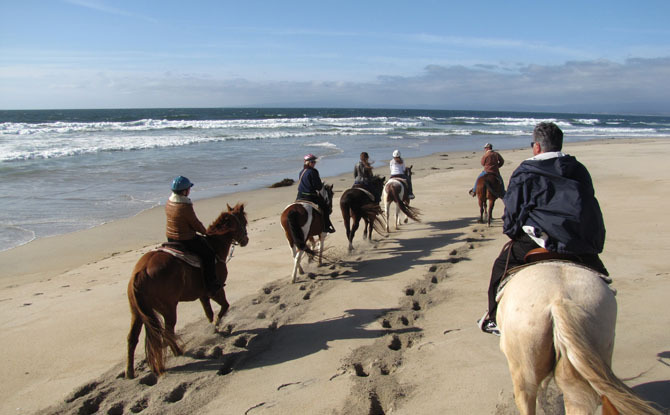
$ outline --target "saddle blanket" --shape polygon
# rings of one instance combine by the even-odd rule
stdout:
[[[385,183],[387,184],[391,182],[395,181],[400,183],[406,187],[408,186],[407,181],[408,180],[400,178],[394,177],[392,178],[391,178]]]
[[[187,263],[187,264],[196,268],[201,268],[201,261],[198,255],[190,252],[185,252],[181,250],[174,245],[169,244],[164,244],[153,250],[167,253]]]

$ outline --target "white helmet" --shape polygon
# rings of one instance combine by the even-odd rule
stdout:
[[[395,158],[396,157],[401,157],[401,154],[399,150],[394,150],[393,154],[391,155]]]

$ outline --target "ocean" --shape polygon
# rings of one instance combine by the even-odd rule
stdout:
[[[265,187],[284,178],[297,179],[304,153],[312,153],[320,157],[317,167],[323,178],[352,170],[361,151],[367,151],[377,167],[384,168],[394,149],[399,149],[407,159],[437,152],[480,150],[485,142],[491,142],[497,150],[527,146],[535,123],[552,120],[564,130],[566,142],[605,138],[670,137],[670,117],[611,115],[429,110],[252,108],[184,109],[166,109],[59,110],[0,111],[0,252],[39,238],[76,231],[135,214],[163,203],[169,195],[172,178],[182,174],[195,183],[193,198],[198,199]]]

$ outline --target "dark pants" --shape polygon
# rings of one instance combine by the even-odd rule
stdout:
[[[197,237],[189,240],[176,240],[168,238],[168,242],[178,242],[182,244],[190,251],[198,255],[202,261],[202,265],[205,287],[208,292],[213,293],[218,290],[221,286],[217,278],[215,268],[215,255],[203,236],[195,236]]]
[[[504,246],[499,255],[494,262],[492,269],[490,283],[488,291],[488,319],[496,322],[497,303],[495,299],[498,287],[507,270],[525,264],[524,257],[530,250],[540,247],[528,235],[524,234]],[[597,254],[581,254],[574,257],[575,262],[579,263],[605,275],[610,275]]]

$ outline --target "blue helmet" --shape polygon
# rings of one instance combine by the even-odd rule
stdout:
[[[187,178],[183,176],[178,176],[173,180],[172,184],[172,188],[171,186],[172,191],[177,192],[187,189],[193,186],[194,184],[190,182],[191,181]]]

